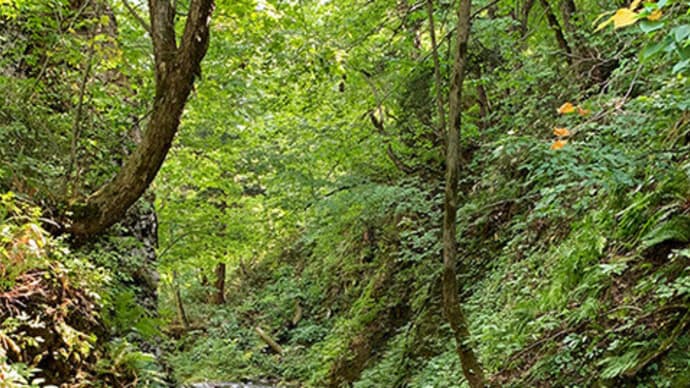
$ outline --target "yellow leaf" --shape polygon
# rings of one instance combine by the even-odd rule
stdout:
[[[601,30],[613,22],[613,17],[609,18],[605,21],[599,24],[597,28],[596,27],[595,32],[597,32]]]
[[[629,9],[629,10],[633,11],[637,8],[638,8],[641,3],[641,0],[635,0],[630,4]]]
[[[633,24],[637,22],[638,14],[630,9],[620,8],[612,17],[613,23],[615,29],[622,28]]]
[[[568,102],[566,102],[557,109],[557,112],[560,114],[567,114],[572,113],[575,111],[575,107],[572,103]]]
[[[659,20],[662,16],[662,11],[659,9],[655,10],[646,18],[651,21],[655,21]]]
[[[553,150],[559,150],[563,148],[567,143],[569,141],[565,140],[556,140],[551,146],[550,148]]]
[[[561,137],[569,136],[571,134],[569,130],[566,128],[562,127],[558,127],[553,130],[554,135]]]

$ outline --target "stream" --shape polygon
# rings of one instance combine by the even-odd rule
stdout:
[[[267,383],[251,383],[229,382],[204,382],[200,383],[194,383],[187,386],[190,388],[275,388],[275,385],[264,385]]]

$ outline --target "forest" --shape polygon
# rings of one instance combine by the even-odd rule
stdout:
[[[690,0],[0,0],[0,388],[51,387],[381,387],[385,388],[524,387],[690,387]]]

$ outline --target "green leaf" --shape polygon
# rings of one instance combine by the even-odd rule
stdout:
[[[677,63],[673,68],[672,71],[673,74],[676,74],[683,71],[689,67],[690,65],[690,58]]]
[[[681,215],[673,218],[666,222],[661,223],[643,237],[641,246],[646,249],[668,241],[685,242],[690,241],[690,216]]]
[[[667,45],[666,41],[662,41],[646,46],[640,53],[640,60],[645,61],[649,59],[657,54],[664,49]]]
[[[690,47],[677,47],[677,51],[681,58],[682,59],[690,59]]]
[[[664,27],[665,23],[661,21],[654,21],[644,20],[640,22],[640,29],[645,33],[650,33],[658,30]]]
[[[690,35],[690,25],[686,24],[684,25],[678,26],[673,29],[672,33],[676,41],[677,42],[681,42]]]

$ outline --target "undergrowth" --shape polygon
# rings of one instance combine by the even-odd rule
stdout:
[[[71,386],[163,386],[165,377],[153,355],[143,352],[137,344],[144,338],[151,338],[157,332],[151,324],[149,316],[137,302],[132,291],[124,283],[115,280],[110,271],[93,263],[99,262],[93,257],[99,252],[71,251],[63,239],[55,238],[43,229],[40,210],[22,198],[10,193],[0,195],[0,385],[4,387],[36,387],[61,383]]]
[[[687,334],[690,279],[688,269],[690,233],[690,163],[687,158],[687,79],[679,76],[651,94],[628,95],[631,82],[638,90],[664,79],[660,76],[642,81],[634,76],[634,63],[623,63],[610,80],[611,90],[581,98],[579,105],[592,111],[587,115],[561,116],[540,112],[538,127],[523,127],[535,114],[534,107],[511,113],[512,121],[500,121],[481,135],[483,142],[465,169],[458,236],[465,270],[461,283],[474,343],[495,386],[687,386],[690,338]],[[405,179],[391,184],[365,183],[327,197],[310,209],[308,221],[298,237],[284,243],[288,248],[262,258],[249,270],[234,267],[228,305],[220,309],[203,305],[204,291],[185,297],[194,320],[206,322],[203,329],[177,342],[172,361],[180,381],[260,379],[300,382],[312,386],[353,384],[358,387],[391,386],[439,387],[464,386],[448,328],[442,319],[439,296],[439,253],[440,189],[432,181]],[[565,148],[551,151],[546,133],[558,125],[570,127],[573,134]],[[284,347],[283,355],[273,354],[251,329],[258,324],[267,329]],[[552,85],[550,101],[555,105],[574,91]],[[192,283],[185,290],[189,293],[200,289]],[[299,320],[293,321],[297,308],[301,311]]]

